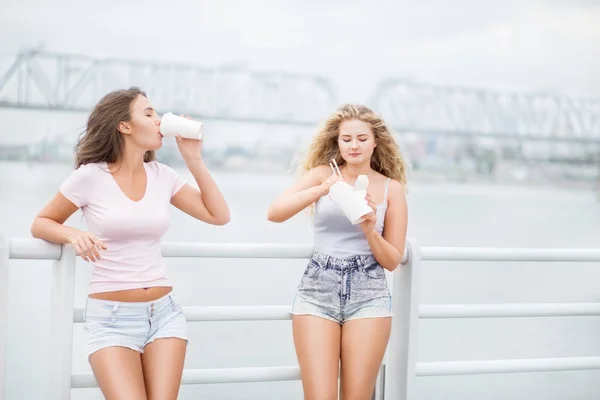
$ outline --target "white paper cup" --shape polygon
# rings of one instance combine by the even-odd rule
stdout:
[[[334,202],[341,208],[343,212],[352,224],[355,225],[363,222],[367,215],[373,212],[373,210],[368,204],[364,198],[365,194],[361,191],[354,191],[351,186],[344,182],[337,182],[330,187],[329,195]]]
[[[175,115],[169,112],[162,116],[160,127],[160,133],[165,137],[174,137],[178,135],[184,138],[195,139],[201,140],[203,136],[203,124],[200,122]]]

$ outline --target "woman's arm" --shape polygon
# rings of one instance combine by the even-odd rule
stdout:
[[[177,208],[195,218],[214,225],[226,225],[230,220],[230,211],[225,199],[202,159],[198,159],[186,163],[196,182],[201,191],[188,184],[184,185],[171,199],[171,203]]]
[[[78,210],[78,207],[68,200],[65,196],[58,192],[54,197],[39,213],[35,218],[31,226],[31,233],[33,237],[45,240],[52,243],[61,244],[69,243],[69,238],[75,234],[82,232],[77,229],[63,225],[66,220],[74,213]]]
[[[388,208],[386,214],[383,234],[379,234],[374,228],[374,221],[375,215],[371,216],[371,227],[366,221],[361,223],[366,225],[368,229],[363,228],[373,254],[379,264],[387,270],[392,271],[401,263],[404,254],[408,219],[408,213],[406,199],[403,186],[399,182],[392,180],[390,183],[388,195]],[[369,203],[373,206],[372,202]]]
[[[230,211],[225,199],[216,183],[212,177],[202,158],[202,140],[187,139],[177,136],[177,145],[184,161],[195,180],[200,190],[188,184],[185,185],[171,197],[171,204],[191,216],[208,223],[215,225],[226,225],[230,220]]]
[[[65,226],[64,223],[72,214],[78,210],[78,207],[66,198],[63,194],[59,192],[54,197],[40,212],[35,218],[30,228],[32,236],[50,242],[58,244],[72,244],[78,254],[86,261],[95,261],[100,258],[99,250],[106,249],[105,244],[94,235],[88,232],[84,232],[76,228]]]
[[[339,180],[337,176],[332,174],[328,166],[319,166],[310,170],[295,183],[275,199],[268,208],[267,215],[267,219],[272,222],[284,222],[315,202],[320,198],[328,193],[332,184]]]

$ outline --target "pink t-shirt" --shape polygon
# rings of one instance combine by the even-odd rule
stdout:
[[[60,187],[60,192],[83,211],[89,231],[103,241],[108,250],[100,250],[101,259],[93,263],[92,276],[88,293],[95,293],[158,286],[170,286],[171,282],[166,271],[166,264],[161,253],[161,237],[167,231],[170,220],[169,210],[171,197],[185,185],[185,181],[171,168],[156,161],[144,163],[147,176],[147,187],[143,198],[136,203],[125,195],[108,170],[106,163],[92,163],[84,165],[73,171]]]

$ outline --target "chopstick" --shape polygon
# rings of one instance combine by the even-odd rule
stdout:
[[[336,170],[338,175],[341,179],[343,179],[342,175],[336,162],[335,159],[332,159],[330,162],[330,166],[334,174],[336,174]],[[335,170],[334,168],[335,166]]]

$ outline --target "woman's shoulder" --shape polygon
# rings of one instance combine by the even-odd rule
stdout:
[[[175,179],[179,179],[179,174],[170,166],[159,161],[154,160],[146,162],[146,167],[156,179],[161,180],[167,180],[167,181]]]
[[[397,180],[387,176],[379,172],[375,171],[376,173],[375,178],[377,183],[385,187],[388,195],[388,200],[397,196],[405,193],[405,186],[401,182]]]
[[[169,165],[159,162],[161,161],[159,161],[155,160],[146,162],[146,166],[151,170],[156,172],[159,173],[162,171],[171,171],[172,169]]]
[[[96,174],[100,172],[109,172],[107,166],[106,162],[92,162],[90,163],[82,164],[73,171],[76,174],[84,176]]]
[[[387,193],[388,200],[392,200],[405,197],[406,189],[404,184],[399,181],[395,179],[389,178],[385,178],[390,181],[386,183],[387,187]]]
[[[153,170],[158,170],[162,168],[162,167],[167,165],[163,164],[156,160],[152,160],[154,161],[149,161],[145,162],[146,167]]]
[[[327,177],[332,174],[332,171],[330,166],[326,164],[324,164],[316,166],[309,170],[309,173],[311,173],[318,176],[327,176]]]
[[[331,176],[332,172],[330,166],[323,164],[312,168],[306,172],[307,177],[312,180],[317,181],[321,183]]]

